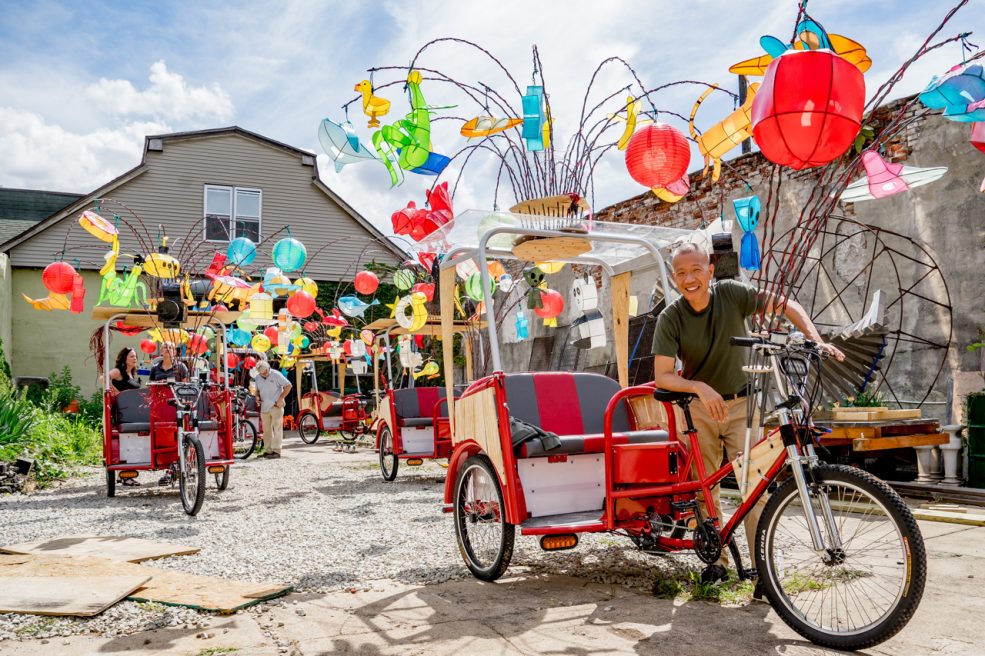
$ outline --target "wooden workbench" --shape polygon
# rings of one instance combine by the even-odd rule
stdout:
[[[948,434],[941,432],[938,421],[927,419],[910,419],[879,421],[838,421],[821,419],[816,422],[819,426],[823,426],[831,429],[831,433],[822,436],[821,441],[824,446],[851,446],[854,451],[871,451],[900,448],[937,445],[946,443],[950,440]]]

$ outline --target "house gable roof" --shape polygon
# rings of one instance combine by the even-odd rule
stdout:
[[[147,151],[162,151],[168,141],[204,139],[220,136],[236,135],[269,147],[284,151],[301,159],[303,165],[313,167],[312,184],[337,204],[362,227],[401,260],[406,258],[407,254],[370,222],[321,181],[318,170],[317,159],[314,153],[291,146],[237,126],[146,136],[141,163],[137,166],[52,215],[30,228],[0,244],[0,252],[6,252],[66,218],[89,206],[93,200],[107,195],[118,187],[147,171]]]

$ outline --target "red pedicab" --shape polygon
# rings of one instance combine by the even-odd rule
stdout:
[[[369,330],[380,333],[387,357],[387,384],[381,388],[378,363],[374,371],[374,396],[376,400],[374,423],[381,476],[387,481],[393,481],[397,475],[400,459],[412,466],[419,466],[426,460],[449,459],[452,451],[446,388],[439,387],[416,386],[413,375],[407,376],[407,387],[393,389],[388,382],[393,380],[391,338],[409,334],[406,328],[400,327],[394,319],[381,319],[368,326]],[[426,324],[413,334],[438,336],[441,330],[440,319],[430,317]],[[463,338],[467,380],[472,380],[472,356],[469,342]],[[455,321],[453,332],[463,336],[469,330],[480,326],[464,321]]]
[[[842,649],[866,648],[890,638],[906,624],[921,599],[926,573],[926,555],[918,527],[903,501],[885,484],[863,471],[820,463],[813,446],[817,433],[811,422],[813,376],[819,376],[820,353],[799,334],[735,339],[737,346],[753,346],[756,359],[749,370],[758,396],[771,401],[779,427],[750,439],[750,447],[716,472],[705,472],[689,408],[692,395],[656,390],[652,384],[628,388],[628,299],[632,273],[648,266],[657,266],[665,298],[672,298],[661,251],[686,232],[646,226],[569,221],[579,234],[555,231],[538,216],[518,216],[515,226],[476,232],[478,217],[464,213],[453,222],[469,221],[445,241],[456,244],[442,263],[441,281],[446,369],[451,363],[452,285],[456,262],[475,256],[482,278],[487,312],[494,317],[485,257],[541,260],[546,249],[554,260],[599,265],[611,278],[612,321],[619,381],[585,372],[502,373],[495,323],[488,324],[494,374],[478,379],[451,405],[453,453],[445,488],[445,510],[454,514],[455,534],[466,565],[477,578],[491,582],[507,571],[516,534],[538,536],[545,551],[574,548],[581,534],[607,532],[628,537],[640,550],[654,555],[689,550],[708,564],[729,548],[741,577],[758,577],[773,608],[788,625],[813,642]],[[704,517],[696,499],[735,471],[743,502],[727,521],[711,506]],[[742,566],[734,531],[755,503],[763,496],[770,497],[754,537],[755,569]],[[489,247],[490,237],[504,234],[536,238],[508,249]],[[672,402],[679,405],[686,429],[679,433]]]
[[[339,434],[340,449],[354,453],[358,438],[370,432],[370,413],[366,410],[372,399],[361,391],[359,372],[355,376],[358,393],[346,394],[318,390],[316,362],[333,362],[327,355],[301,355],[295,366],[295,383],[298,405],[298,415],[296,423],[302,441],[313,445],[324,431]],[[339,361],[337,374],[340,390],[344,390],[347,364],[344,358]],[[305,376],[309,381],[309,391],[302,393],[302,387]],[[359,366],[362,360],[355,360],[349,366]]]
[[[107,497],[115,496],[117,479],[136,479],[142,471],[170,472],[171,485],[178,484],[183,508],[188,515],[197,515],[204,500],[207,472],[213,474],[220,490],[226,489],[233,460],[232,428],[232,398],[227,384],[209,382],[207,373],[186,382],[176,381],[149,383],[147,387],[114,394],[111,390],[109,352],[110,326],[119,321],[129,326],[156,327],[154,316],[136,311],[118,313],[113,309],[96,307],[93,318],[106,319],[103,330],[104,352],[104,464],[106,468]],[[185,325],[191,329],[207,323],[216,326],[217,353],[224,353],[225,329],[222,322],[205,313],[190,313]],[[221,381],[228,381],[228,373],[223,356]]]

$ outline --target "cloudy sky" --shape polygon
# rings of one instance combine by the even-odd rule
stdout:
[[[630,61],[647,88],[682,79],[716,82],[734,90],[737,80],[726,71],[731,63],[760,54],[758,36],[769,33],[788,39],[796,14],[796,0],[693,0],[687,3],[643,0],[447,2],[406,0],[388,2],[282,1],[201,2],[0,0],[0,186],[86,193],[140,162],[144,135],[234,125],[319,153],[316,131],[321,118],[343,119],[341,104],[355,97],[353,89],[371,67],[406,66],[424,43],[441,36],[474,40],[498,58],[523,88],[532,74],[531,45],[538,45],[555,118],[556,144],[563,148],[576,130],[586,88],[600,61],[616,55]],[[808,10],[831,32],[846,35],[864,44],[875,63],[865,78],[871,91],[915,51],[956,0],[811,0]],[[420,204],[431,179],[410,175],[402,186],[391,190],[385,168],[371,163],[349,166],[338,174],[322,154],[319,161],[324,181],[376,224],[388,229],[389,214],[414,199]],[[463,83],[491,85],[519,110],[519,99],[511,84],[490,59],[461,45],[441,44],[426,50],[417,61]],[[465,169],[455,199],[456,210],[492,207],[497,161],[476,154]],[[595,169],[597,209],[643,191],[628,176],[620,153],[612,152]],[[933,76],[961,60],[960,46],[950,44],[913,66],[894,96],[920,91]],[[985,46],[985,0],[970,0],[940,35],[974,31],[971,41]],[[429,104],[456,104],[444,114],[472,117],[482,109],[451,87],[432,83],[423,87]],[[614,112],[630,79],[623,68],[612,64],[599,71],[589,106],[616,92]],[[657,107],[687,115],[701,89],[681,85],[653,97]],[[434,124],[434,150],[452,155],[465,144],[455,121]],[[708,127],[733,109],[725,94],[717,94],[700,109],[698,127]],[[390,88],[391,119],[407,111],[398,86]],[[349,115],[365,140],[371,136],[357,102]],[[403,71],[376,74],[376,85],[404,77]],[[452,166],[445,174],[454,183],[460,171]],[[500,205],[512,204],[508,188]]]

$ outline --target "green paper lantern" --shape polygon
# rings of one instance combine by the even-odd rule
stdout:
[[[393,276],[394,284],[399,290],[405,291],[411,289],[416,281],[416,276],[414,272],[408,269],[402,269],[395,272]]]
[[[484,300],[484,295],[482,286],[481,275],[478,271],[470,275],[465,284],[465,291],[468,297],[473,301],[480,302]],[[489,286],[490,295],[496,291],[496,284],[490,275]]]

